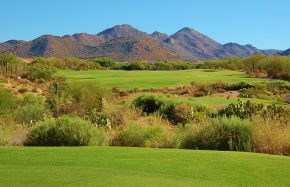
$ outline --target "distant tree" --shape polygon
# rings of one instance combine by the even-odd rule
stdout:
[[[19,66],[23,66],[22,67],[25,65],[23,61],[15,55],[13,54],[0,54],[0,72],[1,74],[6,73],[13,74],[13,73],[17,74],[19,69]]]
[[[27,78],[31,80],[40,79],[40,78],[44,79],[48,79],[52,77],[56,72],[56,68],[52,65],[46,62],[35,61],[30,64],[29,65],[27,71]]]
[[[107,58],[99,58],[97,59],[92,60],[94,61],[94,62],[99,64],[103,67],[107,68],[111,68],[115,66],[116,64],[116,63],[113,59]]]
[[[263,54],[259,53],[255,53],[257,54],[254,54],[248,57],[244,60],[244,62],[246,66],[248,71],[252,72],[256,72],[259,68],[258,69],[259,65],[259,61],[260,62],[264,59],[266,58]]]

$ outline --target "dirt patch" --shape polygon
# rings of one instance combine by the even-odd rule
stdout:
[[[37,95],[42,96],[44,96],[44,87],[46,87],[46,85],[38,84],[32,82],[26,79],[22,79],[21,77],[13,78],[1,77],[2,81],[3,80],[2,84],[4,88],[11,90],[12,90],[13,93],[18,96],[21,96],[28,93]]]

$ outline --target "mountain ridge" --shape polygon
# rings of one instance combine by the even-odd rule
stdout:
[[[96,34],[78,33],[71,35],[58,36],[50,35],[43,35],[31,41],[17,40],[9,40],[0,44],[0,53],[13,53],[23,57],[39,56],[48,57],[52,56],[61,58],[68,57],[79,57],[83,58],[102,57],[110,57],[116,60],[121,61],[148,60],[152,61],[157,60],[174,60],[179,59],[196,60],[219,59],[234,56],[243,57],[260,52],[266,55],[273,55],[282,51],[276,50],[261,50],[249,45],[242,45],[235,43],[222,44],[203,34],[189,27],[185,27],[173,34],[169,36],[167,34],[156,31],[151,34],[141,31],[127,24],[114,26]]]

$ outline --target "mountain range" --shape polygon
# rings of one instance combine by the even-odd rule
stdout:
[[[171,36],[157,31],[150,34],[141,31],[129,25],[118,25],[105,30],[97,34],[92,34],[80,33],[72,35],[66,35],[61,37],[50,35],[44,35],[30,41],[16,40],[10,40],[0,44],[0,53],[13,53],[23,57],[33,57],[37,56],[46,57],[78,57],[82,58],[105,57],[109,57],[119,61],[150,60],[150,61],[163,60],[175,60],[179,59],[194,60],[219,59],[233,56],[244,57],[259,52],[268,55],[283,54],[287,55],[287,51],[284,52],[272,49],[268,50],[261,50],[256,48],[251,45],[242,45],[235,43],[222,44],[191,28],[186,27],[180,30]]]

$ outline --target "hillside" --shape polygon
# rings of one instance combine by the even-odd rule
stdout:
[[[274,50],[260,50],[250,45],[241,45],[234,43],[230,43],[223,45],[203,34],[193,29],[186,27],[182,29],[170,36],[157,31],[151,34],[148,34],[137,29],[129,25],[117,25],[117,26],[107,29],[97,34],[92,34],[80,33],[72,35],[66,35],[61,37],[50,35],[44,35],[31,41],[13,40],[0,44],[0,53],[13,53],[23,57],[39,56],[46,57],[50,56],[59,57],[80,57],[84,58],[97,57],[110,57],[116,60],[121,61],[148,60],[152,61],[159,60],[164,60],[187,59],[191,60],[218,59],[233,56],[237,56],[242,57],[250,55],[254,53],[261,52],[267,55],[275,54],[280,51]]]
[[[290,55],[290,48],[280,53],[282,55],[286,55],[284,56]]]

